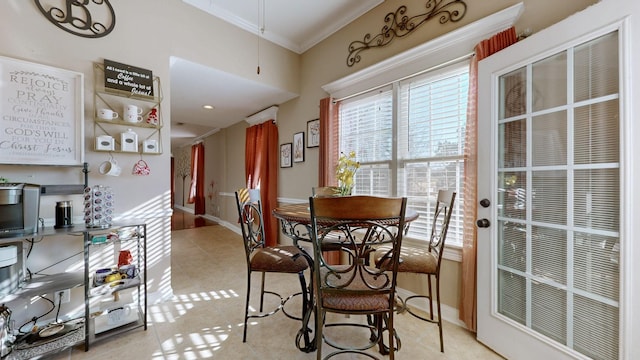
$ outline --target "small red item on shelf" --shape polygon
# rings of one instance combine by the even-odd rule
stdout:
[[[119,252],[118,267],[131,264],[133,260],[132,253],[128,250],[123,250]]]
[[[152,108],[148,117],[146,120],[147,123],[153,125],[157,125],[159,124],[159,120],[157,110],[156,108]]]

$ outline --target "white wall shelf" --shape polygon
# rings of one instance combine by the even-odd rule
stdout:
[[[97,142],[94,146],[94,151],[100,152],[131,153],[150,155],[158,155],[163,153],[161,130],[163,126],[161,104],[163,99],[160,78],[153,76],[154,96],[146,96],[135,94],[120,90],[107,88],[104,87],[104,64],[94,63],[94,138],[104,135],[111,136],[113,140],[113,148],[106,147],[99,147]],[[131,128],[137,135],[137,151],[127,151],[123,150],[120,134],[126,131]],[[140,122],[132,122],[124,120],[124,107],[128,105],[134,105],[142,109]],[[110,120],[98,118],[99,109],[108,109],[118,114],[117,118]],[[156,110],[157,122],[147,122],[154,108]]]

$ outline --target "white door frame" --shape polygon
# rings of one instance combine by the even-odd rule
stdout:
[[[634,185],[640,178],[640,67],[640,2],[636,0],[604,0],[480,62],[479,74],[488,73],[492,76],[479,76],[478,95],[479,119],[478,138],[495,143],[496,125],[488,126],[481,119],[491,114],[497,102],[491,89],[498,79],[493,69],[515,69],[529,62],[531,58],[542,58],[560,51],[569,43],[579,43],[594,37],[595,30],[607,33],[618,27],[621,40],[620,57],[620,102],[621,110],[620,117],[621,165],[620,174],[622,191],[620,229],[621,244],[620,261],[620,338],[621,348],[619,354],[621,359],[632,359],[640,354],[640,272],[640,202],[640,188]],[[546,339],[531,337],[515,327],[506,327],[511,333],[506,337],[487,331],[483,322],[488,317],[495,318],[495,311],[488,296],[482,298],[478,292],[478,339],[500,353],[511,359],[555,359],[559,352],[572,358],[576,355],[561,348],[546,345]],[[487,247],[496,241],[482,242],[489,237],[496,239],[496,227],[478,230],[478,289],[496,289],[491,279],[495,279],[495,274],[483,276],[491,267],[491,254],[495,254],[495,247],[486,252]],[[478,199],[489,198],[494,205],[497,197],[489,191],[497,182],[491,170],[495,168],[495,156],[491,156],[491,165],[478,165]],[[487,208],[478,207],[478,218],[486,218],[495,223],[495,205]],[[501,349],[506,346],[508,353]]]

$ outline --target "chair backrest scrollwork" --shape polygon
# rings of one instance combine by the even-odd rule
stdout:
[[[438,260],[439,265],[443,254],[443,252],[446,238],[453,209],[456,193],[452,190],[439,190],[432,224],[429,241],[429,251],[434,253]]]
[[[397,269],[379,269],[369,264],[369,258],[376,247],[385,245],[391,248],[389,255],[397,261],[404,231],[405,223],[406,198],[385,198],[369,196],[349,196],[347,197],[313,197],[309,198],[312,223],[312,238],[315,260],[315,274],[319,292],[328,293],[345,290],[354,294],[363,295],[381,292],[392,295],[395,290]],[[343,242],[339,249],[343,260],[340,265],[332,265],[323,259],[323,241],[332,241],[338,231],[342,234]]]
[[[239,222],[241,229],[247,258],[248,260],[255,249],[264,247],[265,237],[262,204],[260,198],[260,190],[243,188],[236,191],[236,199],[239,217]]]

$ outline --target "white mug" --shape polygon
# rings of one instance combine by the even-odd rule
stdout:
[[[100,119],[109,120],[117,119],[119,114],[109,109],[99,109],[97,113],[98,113],[98,116]]]
[[[130,113],[126,113],[124,116],[124,119],[129,122],[135,123],[140,122],[143,120],[143,117],[140,115]]]
[[[125,114],[130,115],[141,115],[143,111],[142,108],[139,107],[135,105],[133,105],[129,104],[131,105],[126,105],[124,111],[125,109]]]
[[[99,169],[100,174],[105,175],[114,176],[118,176],[120,175],[122,170],[115,159],[111,158],[111,159],[100,164]]]

